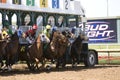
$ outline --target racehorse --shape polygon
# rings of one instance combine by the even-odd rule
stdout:
[[[3,56],[5,47],[7,43],[6,41],[2,39],[2,34],[0,34],[0,68],[4,65],[2,59],[3,61]]]
[[[15,57],[17,53],[19,44],[19,38],[17,34],[17,32],[15,32],[10,38],[9,42],[7,42],[7,45],[5,47],[5,54],[6,66],[3,68],[7,67],[9,69],[7,70],[12,70],[12,67],[10,67],[14,64],[15,60]]]
[[[42,34],[39,34],[34,43],[29,47],[28,48],[27,54],[28,56],[29,61],[28,64],[29,62],[28,66],[30,70],[35,70],[36,68],[39,69],[40,67],[39,68],[38,64],[43,61],[43,56],[42,58],[43,54],[43,45],[41,40],[42,36]]]
[[[35,39],[32,44],[19,44],[18,55],[18,60],[21,61],[26,61],[27,65],[30,71],[31,69],[32,71],[36,69],[39,69],[45,65],[42,63],[43,59],[42,55],[43,57],[43,42],[49,42],[48,36],[47,38],[46,35],[42,33],[41,33],[39,34],[38,35]],[[42,65],[43,66],[38,67],[40,66],[38,65],[41,61]],[[22,38],[24,38],[25,40],[24,34]]]
[[[51,42],[49,43],[46,49],[44,49],[44,57],[47,59],[53,60],[57,60],[56,67],[58,68],[60,65],[60,61],[61,59],[63,63],[64,62],[63,58],[64,59],[63,57],[65,53],[68,43],[68,41],[66,37],[59,31],[58,30],[54,32],[53,35]]]
[[[80,60],[80,56],[82,49],[82,41],[85,40],[83,41],[88,41],[88,37],[84,34],[83,33],[79,33],[78,37],[76,38],[74,42],[70,45],[71,47],[70,52],[70,56],[72,60],[72,66],[74,67],[77,62],[79,65]]]

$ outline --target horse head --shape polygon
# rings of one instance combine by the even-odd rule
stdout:
[[[49,43],[50,41],[50,40],[46,35],[42,33],[43,34],[40,34],[41,41],[44,43]]]
[[[57,55],[58,57],[61,53],[62,56],[63,52],[62,54],[61,49],[64,51],[66,50],[64,50],[68,44],[68,38],[67,40],[66,36],[63,35],[60,31],[56,31],[55,33],[54,31],[52,42],[51,40],[50,46],[51,44],[51,48],[56,54],[60,54],[58,55]],[[63,48],[64,48],[64,49],[63,50]]]
[[[16,31],[10,38],[12,39],[10,40],[16,41],[14,40],[19,40],[19,37]]]
[[[85,33],[79,33],[79,36],[77,36],[81,38],[81,40],[88,41],[89,39],[86,35]]]
[[[64,30],[63,32],[62,30],[62,33],[65,37],[70,38],[72,37],[72,33],[68,30]]]

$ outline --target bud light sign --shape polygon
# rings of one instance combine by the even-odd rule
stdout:
[[[89,22],[89,19],[87,23],[86,24],[86,29],[87,35],[89,38],[89,42],[92,43],[116,43],[117,41],[117,30],[116,19],[110,19],[112,20],[105,19],[107,20],[90,20]],[[83,26],[78,26],[81,27],[83,28]]]

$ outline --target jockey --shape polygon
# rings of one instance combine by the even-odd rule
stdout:
[[[70,44],[69,44],[67,49],[66,52],[66,53],[70,54],[71,48],[72,45],[75,40],[76,36],[77,38],[76,34],[77,36],[76,31],[77,30],[76,27],[73,27],[71,30],[71,37],[68,39]]]
[[[71,31],[72,35],[73,38],[77,37],[77,33],[76,32],[77,28],[75,27],[73,27]]]
[[[47,41],[42,41],[45,43],[43,44],[44,48],[43,46],[44,50],[45,50],[50,42],[51,34],[50,36],[51,26],[50,25],[46,25],[46,27],[43,32],[44,35],[42,36],[42,40],[45,39],[47,39]]]
[[[57,31],[57,27],[55,26],[51,28],[52,32],[52,33],[56,31]]]
[[[51,28],[51,35],[50,40],[52,40],[53,34],[54,32],[58,30],[56,26],[55,26]]]
[[[25,34],[26,34],[26,40],[30,43],[28,44],[32,44],[33,43],[35,39],[36,31],[38,27],[35,23],[32,27],[32,29],[27,31]]]
[[[50,34],[51,26],[50,25],[46,25],[46,27],[43,32],[50,40]]]
[[[8,39],[12,34],[13,36],[13,33],[9,26],[9,23],[6,19],[4,22],[4,26],[2,30],[2,39]]]
[[[20,27],[17,31],[18,36],[21,37],[22,37],[23,33],[24,33],[22,29]]]

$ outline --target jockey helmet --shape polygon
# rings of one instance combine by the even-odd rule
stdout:
[[[57,31],[57,27],[53,27],[52,29],[53,33],[55,31]]]
[[[75,33],[76,29],[76,27],[73,27],[71,31],[73,33]]]
[[[52,26],[48,25],[47,24],[46,29],[51,29],[51,27]]]
[[[33,29],[37,29],[38,27],[35,23],[32,28]]]

